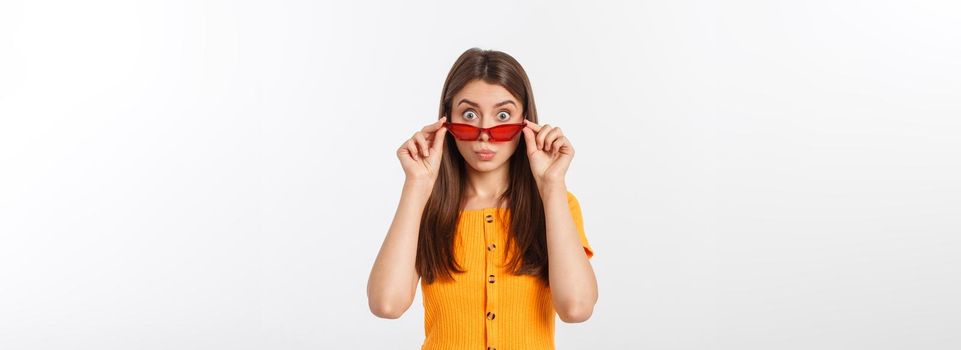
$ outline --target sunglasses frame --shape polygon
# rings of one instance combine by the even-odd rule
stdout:
[[[495,126],[488,128],[481,128],[470,124],[462,123],[445,122],[444,125],[454,138],[463,141],[476,141],[480,139],[482,133],[486,132],[488,133],[490,142],[505,142],[513,140],[520,133],[526,125],[526,123],[504,124]],[[477,136],[472,139],[468,138],[466,139],[458,137],[458,135],[451,130],[452,126],[468,127],[473,129]],[[496,129],[508,127],[519,127],[515,133],[506,139],[495,138],[494,133],[490,131]]]

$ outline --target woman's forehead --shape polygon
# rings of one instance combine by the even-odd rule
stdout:
[[[498,105],[512,105],[506,101],[512,102],[519,107],[520,102],[505,88],[501,85],[488,83],[480,80],[476,80],[469,83],[456,94],[453,100],[455,106],[462,104],[475,104],[484,107],[488,107]]]

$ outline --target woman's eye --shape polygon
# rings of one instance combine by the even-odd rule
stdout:
[[[510,114],[502,111],[498,113],[497,117],[502,119],[501,120],[505,121],[510,119]]]
[[[468,111],[470,110],[463,112],[463,117],[466,119],[470,120],[471,118],[476,117],[476,114],[472,111]]]

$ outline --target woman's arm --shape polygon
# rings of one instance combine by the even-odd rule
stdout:
[[[367,288],[368,301],[371,312],[378,317],[392,319],[398,318],[412,305],[419,277],[415,265],[421,216],[433,186],[427,181],[416,181],[408,179],[405,183],[399,204],[391,225],[370,273]]]
[[[415,265],[421,216],[436,180],[444,149],[446,128],[442,126],[447,117],[443,117],[413,134],[396,152],[404,170],[406,178],[398,207],[390,227],[369,275],[367,290],[368,302],[371,312],[378,317],[394,319],[400,317],[412,304],[419,278]]]
[[[590,318],[598,297],[596,277],[581,242],[568,202],[566,185],[563,181],[540,185],[539,190],[544,204],[546,224],[546,235],[548,254],[550,287],[555,310],[562,321],[569,323],[583,322]]]

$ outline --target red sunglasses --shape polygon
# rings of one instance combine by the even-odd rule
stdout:
[[[496,126],[489,128],[480,128],[469,124],[446,122],[443,125],[458,139],[464,141],[475,141],[479,139],[482,132],[487,132],[490,136],[489,140],[492,142],[500,142],[511,141],[526,125],[525,123],[513,124],[505,124]]]

